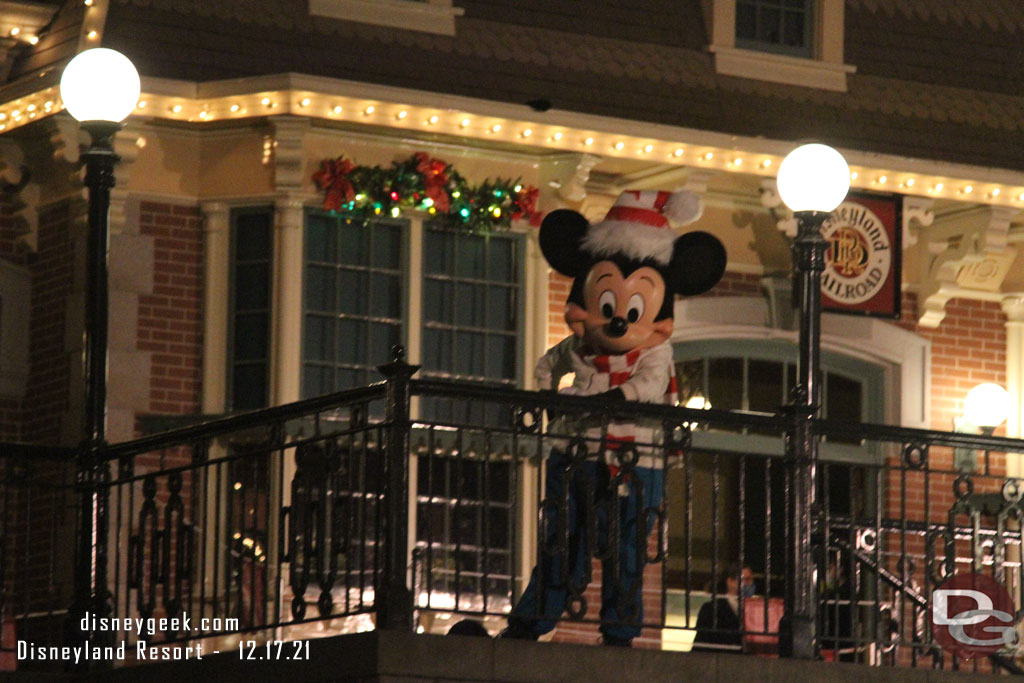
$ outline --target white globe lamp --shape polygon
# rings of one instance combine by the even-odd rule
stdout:
[[[983,431],[990,433],[1008,418],[1010,411],[1010,396],[1006,389],[995,383],[983,383],[976,386],[969,391],[965,399],[964,416],[968,423],[975,425]]]
[[[62,75],[60,83],[60,93],[66,110],[79,122],[103,121],[113,123],[120,123],[136,108],[141,90],[139,74],[130,60],[119,52],[106,48],[93,48],[78,54],[69,62]]]
[[[790,152],[780,165],[777,180],[779,194],[783,202],[794,212],[814,211],[828,213],[834,210],[847,195],[850,185],[850,171],[845,159],[838,151],[824,144],[813,143],[803,145]]]

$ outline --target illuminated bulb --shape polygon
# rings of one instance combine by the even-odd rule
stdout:
[[[265,97],[261,100],[261,104],[264,106],[270,106],[271,104],[271,100],[269,97]]]
[[[29,114],[29,118],[32,119],[33,119],[36,117],[36,113],[34,112],[33,112]]]
[[[684,152],[683,148],[677,148],[673,153],[673,154],[676,158],[681,157],[684,153]]]
[[[209,114],[209,112],[204,110],[199,113],[199,118],[204,120],[208,118]]]
[[[624,147],[624,143],[621,141],[615,143],[614,148],[617,150],[622,150]]]
[[[231,105],[230,110],[233,114],[239,111],[240,107],[238,104],[235,104]]]
[[[514,192],[519,193],[522,189],[522,185],[518,184],[513,188],[514,190]]]
[[[433,206],[434,202],[431,198],[427,198],[422,201],[423,206],[428,207],[428,208]]]
[[[87,35],[88,40],[92,40],[96,39],[97,35],[97,31],[93,30],[90,30]]]
[[[147,143],[147,139],[144,137],[140,136],[136,141],[136,146],[141,149],[145,147]]]
[[[769,159],[765,159],[761,164],[761,168],[767,169],[768,168],[772,165],[772,161]]]
[[[593,137],[589,137],[584,140],[584,144],[587,146],[591,146],[594,142],[594,138]]]
[[[499,124],[494,124],[490,129],[492,133],[497,133],[501,131],[502,126]]]
[[[650,143],[643,148],[644,153],[649,153],[653,151],[654,147]]]
[[[13,36],[18,36],[22,30],[18,27],[14,27],[10,29],[10,35]]]
[[[398,208],[397,206],[392,208],[390,213],[393,218],[397,218],[399,217],[401,212],[399,206]]]
[[[21,113],[21,111],[17,109],[16,109],[11,112],[11,116],[15,118],[19,117]]]
[[[736,167],[738,167],[742,165],[742,159],[737,157],[732,161],[732,165]]]
[[[139,100],[137,104],[137,108],[140,109],[144,109],[147,105],[147,101],[143,100]]]
[[[7,114],[2,112],[0,112],[0,121],[2,121],[6,119],[7,118]]]
[[[301,107],[307,107],[311,104],[311,99],[307,97],[302,99],[299,103]]]
[[[974,191],[972,190],[974,189],[972,185],[968,185],[964,187],[963,192],[965,194],[969,194]]]
[[[343,112],[343,108],[339,105],[335,105],[332,110],[335,115],[340,114]]]
[[[460,123],[460,128],[465,128],[469,126],[471,122],[469,118],[464,118]]]
[[[170,110],[174,113],[179,113],[183,110],[181,109],[183,108],[181,104],[175,104]]]
[[[859,173],[855,171],[850,173],[851,180],[855,180],[859,177]]]
[[[1000,189],[998,188],[994,188],[991,193],[992,198],[993,197],[998,197],[1000,194]]]
[[[559,141],[562,139],[563,135],[561,132],[557,132],[553,134],[552,139],[554,141]]]
[[[944,184],[942,183],[938,183],[931,189],[935,192],[941,192],[944,188]]]
[[[29,112],[34,112],[36,109],[36,105],[34,104],[29,104],[25,109]]]
[[[236,540],[241,539],[241,533],[239,532],[235,532],[233,536],[234,539]]]
[[[84,4],[88,7],[93,5],[94,1],[95,0],[84,0]]]
[[[452,197],[457,199],[461,197],[461,192],[457,190],[452,193]]]
[[[905,185],[908,187],[913,187],[915,183],[916,182],[914,178],[910,178],[906,180]]]
[[[521,132],[521,136],[524,138],[529,138],[532,134],[532,129],[527,128]]]
[[[501,215],[501,208],[496,206],[492,210],[492,215],[496,218],[500,217]]]
[[[369,115],[373,114],[375,110],[375,106],[369,105],[371,106],[367,106],[364,110],[364,115]]]
[[[1024,193],[1020,193],[1022,194],[1018,195],[1018,200],[1020,201],[1024,201]]]
[[[400,110],[396,115],[396,119],[398,120],[402,120],[406,118],[408,114],[409,113],[405,110]]]
[[[34,45],[38,44],[39,40],[39,36],[33,36],[29,38],[28,42],[33,45]]]
[[[426,121],[431,125],[436,124],[439,120],[439,116],[437,115],[433,115]]]
[[[704,154],[702,158],[706,161],[709,161],[713,159],[714,155],[712,152],[708,152]]]
[[[234,490],[240,490],[242,487],[242,483],[240,482],[235,482],[234,485]]]
[[[878,185],[879,184],[885,184],[887,181],[887,176],[883,175],[877,178]]]

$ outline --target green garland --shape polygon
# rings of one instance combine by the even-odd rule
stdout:
[[[536,209],[538,188],[525,186],[517,180],[489,179],[478,185],[472,185],[448,163],[418,151],[406,160],[394,162],[391,167],[371,166],[357,166],[343,157],[322,161],[320,169],[311,178],[325,194],[323,208],[330,211],[338,211],[361,218],[364,222],[380,216],[400,217],[405,211],[423,211],[455,227],[477,232],[507,230],[513,220],[526,219],[533,225],[539,225],[541,215]]]

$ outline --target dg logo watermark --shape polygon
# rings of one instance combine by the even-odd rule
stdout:
[[[975,573],[955,574],[932,592],[931,626],[934,639],[946,650],[959,657],[969,659],[1015,648],[1018,644],[1018,635],[1015,628],[1016,608],[1008,591],[992,577]]]

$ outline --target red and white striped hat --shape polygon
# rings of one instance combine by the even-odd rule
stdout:
[[[582,249],[596,257],[605,257],[619,254],[635,260],[652,259],[664,267],[671,261],[674,241],[680,235],[671,228],[670,222],[680,226],[692,223],[701,217],[703,207],[698,194],[684,190],[675,192],[655,191],[626,191],[621,194],[602,222],[592,225],[581,243]]]

